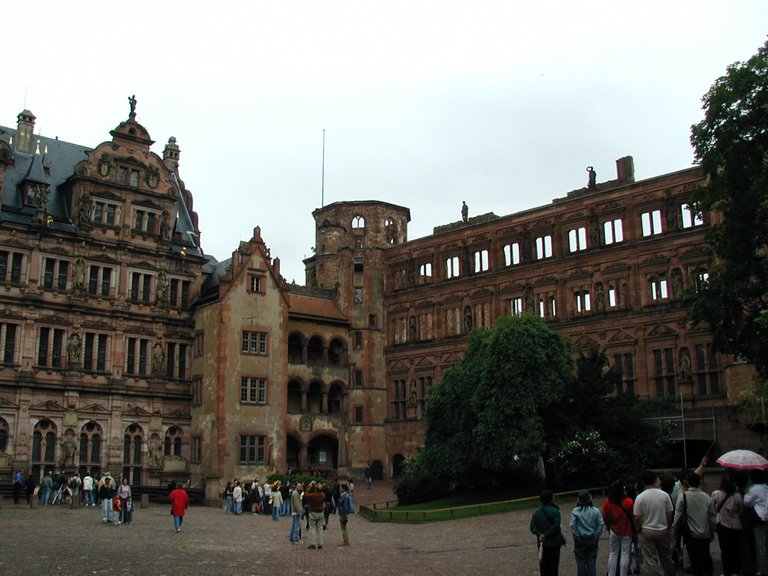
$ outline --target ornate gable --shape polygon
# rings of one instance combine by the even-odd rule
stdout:
[[[659,324],[649,331],[646,338],[668,338],[677,336],[677,332],[671,328],[663,324]]]
[[[37,411],[37,410],[45,412],[60,412],[62,413],[66,411],[64,407],[52,400],[48,400],[38,404],[30,406],[30,411]]]
[[[57,315],[53,315],[48,317],[42,317],[38,319],[38,323],[43,324],[50,324],[64,326],[71,326],[71,322]]]
[[[608,339],[608,342],[612,344],[625,343],[629,343],[636,344],[637,339],[629,333],[623,329],[620,329]]]
[[[0,396],[0,409],[4,408],[17,409],[18,405],[7,399]]]
[[[78,409],[78,413],[103,414],[110,414],[110,410],[109,410],[100,404],[96,403],[93,403]]]
[[[81,325],[83,329],[91,330],[108,331],[113,331],[115,330],[114,326],[110,325],[103,321],[99,320],[94,322],[85,322]]]
[[[388,371],[395,372],[408,371],[409,367],[406,363],[400,360],[392,361],[388,367]]]
[[[442,357],[441,362],[443,366],[449,366],[459,364],[463,361],[463,357],[461,355],[454,353],[448,353]]]
[[[143,408],[137,405],[134,405],[123,411],[123,415],[127,416],[140,417],[147,417],[151,416],[151,412],[150,412]]]
[[[421,357],[416,361],[415,366],[416,369],[434,369],[435,365],[429,357]]]
[[[178,409],[173,409],[163,414],[163,418],[176,419],[180,419],[191,420],[191,414]]]
[[[582,350],[588,349],[599,346],[599,343],[590,337],[586,335],[582,335],[576,340],[574,342],[577,349]]]

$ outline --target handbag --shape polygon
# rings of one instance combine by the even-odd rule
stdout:
[[[678,524],[677,533],[678,537],[689,538],[691,537],[691,531],[690,527],[688,523],[687,508],[687,502],[686,497],[684,492],[683,494],[683,503],[682,514],[680,524]]]

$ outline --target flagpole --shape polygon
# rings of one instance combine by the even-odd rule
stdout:
[[[324,207],[324,173],[325,151],[325,129],[323,129],[322,146],[322,161],[321,184],[321,207]]]

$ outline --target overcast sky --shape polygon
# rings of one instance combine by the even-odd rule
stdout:
[[[109,132],[129,115],[128,96],[137,95],[137,119],[157,142],[152,149],[160,155],[169,137],[175,136],[181,149],[180,176],[193,194],[205,252],[223,261],[258,226],[288,281],[304,282],[302,259],[311,255],[314,238],[313,210],[338,200],[381,200],[411,208],[410,239],[430,234],[433,227],[460,219],[461,200],[466,200],[471,215],[493,212],[500,216],[548,203],[587,183],[586,165],[595,166],[598,182],[615,178],[615,159],[632,154],[638,180],[689,167],[694,157],[689,141],[690,125],[702,119],[701,97],[731,62],[749,59],[765,41],[768,28],[767,0],[564,1],[534,2],[475,0],[315,0],[187,2],[134,0],[129,2],[26,0],[2,5],[3,86],[0,92],[0,125],[15,126],[17,114],[26,107],[36,115],[39,134],[93,147],[110,138]],[[325,135],[325,188],[321,195],[323,130]]]

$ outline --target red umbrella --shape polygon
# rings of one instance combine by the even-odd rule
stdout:
[[[724,467],[740,469],[768,469],[768,460],[758,453],[748,450],[733,450],[726,453],[716,460],[717,463]]]

